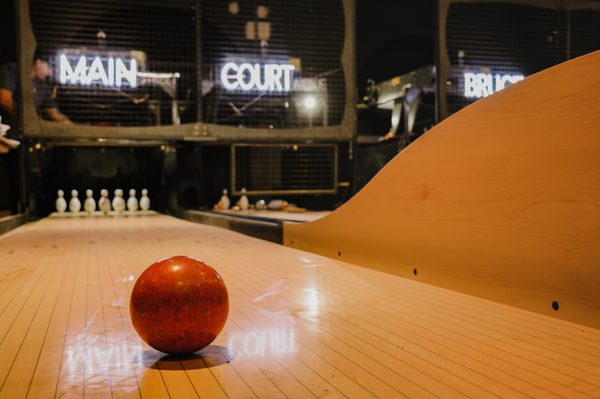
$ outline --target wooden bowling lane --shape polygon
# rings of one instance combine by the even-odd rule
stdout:
[[[435,397],[600,398],[600,331],[406,279],[251,238],[222,229],[192,223],[165,216],[131,218],[47,219],[26,225],[0,237],[0,398],[98,397],[133,398],[288,398],[331,397],[368,398]],[[215,267],[227,283],[231,299],[230,317],[223,332],[213,344],[195,356],[181,359],[165,357],[140,341],[129,320],[128,298],[136,277],[156,259],[179,254],[199,257]]]

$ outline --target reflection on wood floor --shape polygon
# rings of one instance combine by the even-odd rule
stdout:
[[[600,331],[303,252],[212,227],[195,224],[164,216],[94,219],[47,219],[29,224],[0,237],[0,398],[93,397],[206,398],[411,397],[540,397],[600,397]],[[155,260],[172,255],[188,255],[205,260],[220,272],[228,286],[232,306],[225,330],[211,346],[193,356],[182,358],[167,357],[144,344],[137,336],[129,320],[128,300],[135,278]]]

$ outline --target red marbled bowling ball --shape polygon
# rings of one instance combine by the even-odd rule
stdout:
[[[162,352],[172,354],[185,354],[195,352],[209,345],[222,330],[227,319],[229,308],[228,293],[224,282],[219,274],[211,267],[199,260],[185,256],[174,256],[156,262],[147,268],[137,279],[132,292],[130,304],[130,314],[135,329],[142,339],[152,347]]]

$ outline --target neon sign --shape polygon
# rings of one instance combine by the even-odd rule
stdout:
[[[132,58],[128,59],[116,57],[84,56],[68,56],[62,53],[59,57],[59,80],[61,84],[82,85],[90,85],[94,84],[109,87],[119,87],[124,86],[137,87],[137,77],[138,69],[136,60]]]
[[[250,91],[255,90],[263,92],[269,91],[286,92],[290,90],[291,86],[292,74],[296,67],[291,64],[254,64],[246,63],[238,64],[231,62],[227,62],[222,68],[220,74],[221,83],[226,90],[235,90]]]
[[[508,85],[515,83],[524,79],[524,75],[520,74],[507,74],[475,73],[469,72],[464,74],[464,97],[469,98],[479,98],[486,97],[505,88]]]

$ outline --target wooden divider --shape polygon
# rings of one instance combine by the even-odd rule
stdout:
[[[477,102],[439,124],[393,159],[361,192],[331,215],[315,222],[284,225],[284,240],[286,245],[342,260],[598,328],[600,324],[600,51],[548,69]]]

